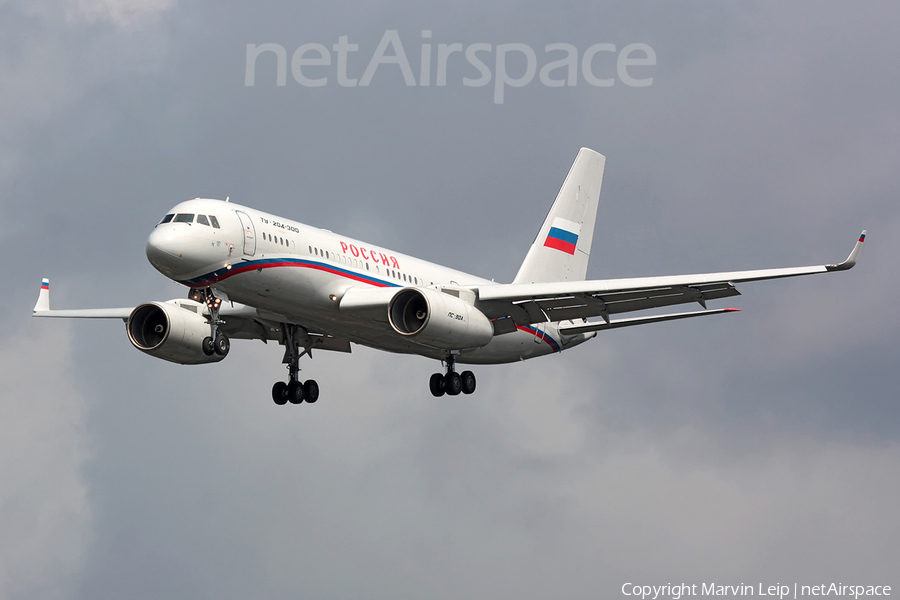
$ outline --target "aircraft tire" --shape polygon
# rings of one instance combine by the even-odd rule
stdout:
[[[287,383],[280,381],[275,383],[272,389],[272,397],[276,405],[283,405],[287,403]]]
[[[476,379],[474,373],[470,371],[465,371],[460,375],[461,379],[461,389],[462,393],[467,394],[471,394],[475,391],[476,387]]]
[[[203,353],[208,356],[212,356],[215,352],[215,345],[211,337],[205,337],[202,341],[201,346]]]
[[[457,396],[462,390],[462,379],[458,373],[450,372],[444,378],[444,389],[447,394],[451,396]]]
[[[319,387],[316,381],[311,379],[306,381],[303,385],[304,398],[307,403],[315,403],[319,396]]]
[[[230,349],[230,341],[228,337],[223,334],[219,334],[216,338],[214,345],[214,349],[215,353],[222,356],[226,356]]]
[[[433,396],[438,397],[443,396],[445,392],[444,387],[444,377],[441,373],[436,373],[431,376],[429,383],[429,387],[431,392]]]
[[[291,381],[287,387],[287,398],[290,403],[295,404],[301,404],[304,399],[304,391],[302,383],[298,381]]]

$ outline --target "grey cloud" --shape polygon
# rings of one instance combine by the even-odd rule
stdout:
[[[0,358],[0,385],[3,391],[0,425],[0,478],[4,482],[0,494],[0,561],[0,596],[11,599],[32,597],[67,598],[84,567],[91,539],[92,512],[85,472],[91,446],[86,422],[87,402],[79,391],[72,388],[73,374],[68,348],[70,339],[66,326],[52,331],[46,327],[20,331],[6,338]],[[46,360],[46,347],[59,348],[52,362]]]

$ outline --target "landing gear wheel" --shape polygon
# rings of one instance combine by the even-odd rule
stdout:
[[[202,341],[201,345],[203,353],[208,356],[212,356],[215,352],[215,346],[213,341],[211,337],[205,337]]]
[[[214,350],[216,354],[223,356],[227,355],[230,349],[230,341],[228,337],[222,334],[218,334],[216,338],[214,345]]]
[[[461,379],[461,389],[462,393],[467,394],[472,394],[475,390],[476,386],[476,382],[475,375],[470,371],[465,371],[460,375]]]
[[[287,383],[279,381],[275,383],[272,389],[272,397],[276,405],[284,405],[288,402],[287,391]]]
[[[319,396],[319,386],[315,380],[307,380],[303,385],[304,398],[307,403],[315,403]]]
[[[304,391],[302,383],[298,381],[292,381],[287,385],[288,395],[288,401],[294,404],[299,404],[303,402],[304,398]]]
[[[462,379],[458,373],[450,372],[444,378],[444,388],[447,395],[454,396],[458,395],[462,389]]]
[[[444,376],[440,373],[436,373],[431,376],[429,383],[430,390],[434,397],[440,397],[445,394],[444,383]]]

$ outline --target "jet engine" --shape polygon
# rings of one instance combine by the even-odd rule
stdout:
[[[199,364],[217,362],[223,359],[224,355],[214,353],[210,355],[205,354],[202,347],[203,340],[210,336],[210,325],[203,315],[204,305],[189,299],[165,302],[151,302],[137,306],[128,317],[126,327],[129,339],[136,348],[154,357],[180,364]]]
[[[493,327],[489,319],[479,310],[456,296],[429,288],[405,288],[394,295],[388,306],[388,318],[393,329],[399,334],[410,337],[421,344],[448,350],[456,350],[478,348],[486,345],[493,338]]]

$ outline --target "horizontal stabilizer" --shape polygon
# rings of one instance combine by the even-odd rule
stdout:
[[[561,325],[559,329],[560,333],[564,335],[573,335],[608,329],[612,329],[636,325],[689,318],[693,317],[702,316],[732,312],[739,312],[739,309],[728,308],[724,309],[709,310],[642,317],[617,320],[608,323],[604,322],[589,323],[581,325]]]

